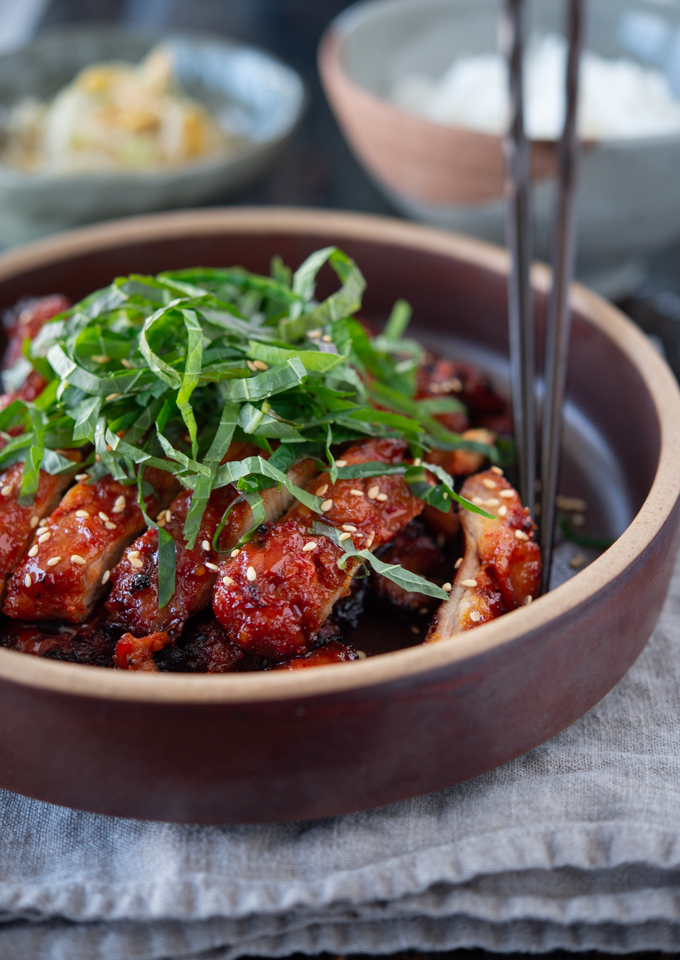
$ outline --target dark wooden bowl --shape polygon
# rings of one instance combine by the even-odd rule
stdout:
[[[58,804],[119,816],[185,822],[257,822],[321,817],[383,804],[431,791],[481,773],[531,749],[573,722],[608,692],[637,658],[652,630],[666,593],[678,543],[680,478],[680,396],[670,370],[641,333],[613,307],[581,287],[573,287],[574,325],[562,492],[587,496],[596,533],[619,537],[615,544],[583,571],[535,603],[450,641],[430,647],[415,647],[328,669],[234,675],[132,674],[44,660],[0,649],[0,786]],[[242,265],[265,273],[274,252],[294,267],[315,248],[336,243],[357,259],[369,282],[364,315],[384,317],[398,296],[413,304],[417,334],[445,349],[484,363],[501,385],[506,374],[505,253],[476,241],[401,222],[358,215],[279,209],[206,210],[133,219],[74,231],[0,257],[0,305],[9,305],[23,295],[60,291],[77,298],[123,274],[199,265]],[[540,265],[533,273],[539,312],[544,309],[549,273]]]

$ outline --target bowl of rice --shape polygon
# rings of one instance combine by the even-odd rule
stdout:
[[[391,203],[408,217],[503,243],[505,226],[503,137],[508,117],[506,66],[497,42],[502,5],[496,0],[366,0],[347,9],[329,26],[319,49],[319,68],[328,100],[353,151]],[[595,0],[589,7],[588,35],[582,63],[579,128],[584,146],[581,163],[578,277],[608,296],[622,296],[634,286],[643,272],[646,256],[680,238],[680,190],[674,188],[680,156],[680,9],[643,0],[632,8],[627,0]],[[527,130],[531,138],[535,256],[548,259],[556,173],[555,146],[563,114],[563,81],[566,52],[560,3],[534,4],[525,66]]]

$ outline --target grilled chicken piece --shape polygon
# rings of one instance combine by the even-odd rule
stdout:
[[[206,508],[194,549],[188,549],[183,538],[183,527],[191,503],[192,491],[183,491],[159,520],[176,542],[176,586],[174,595],[163,608],[158,609],[158,535],[156,529],[149,529],[126,550],[120,562],[111,572],[112,590],[107,602],[110,620],[136,636],[166,632],[169,639],[176,638],[181,632],[188,618],[210,605],[220,557],[212,548],[214,534],[227,508],[239,495],[232,485],[213,491]],[[243,501],[234,507],[221,534],[219,547],[223,551],[232,548],[252,526],[252,512],[247,503]],[[276,486],[262,491],[268,523],[278,519],[291,503],[292,495],[284,488]],[[318,470],[312,461],[305,460],[292,468],[289,475],[293,483],[304,487]],[[243,444],[234,444],[228,455],[227,460],[241,459],[254,453],[256,449]]]
[[[487,458],[484,453],[471,450],[456,449],[451,451],[437,450],[430,451],[426,457],[426,461],[441,466],[452,476],[468,476],[481,470]],[[474,428],[463,431],[461,435],[462,439],[484,444],[489,446],[495,444],[496,434],[489,430],[480,428]]]
[[[359,656],[356,651],[336,640],[332,640],[304,656],[299,656],[274,666],[273,670],[297,670],[312,667],[325,667],[334,665],[338,663],[356,660]]]
[[[115,668],[128,670],[157,672],[159,668],[153,658],[153,654],[163,649],[170,639],[166,632],[158,632],[139,638],[128,632],[121,636],[116,645],[113,660]]]
[[[241,667],[246,659],[242,650],[230,641],[226,631],[210,612],[190,620],[177,643],[170,642],[166,634],[158,633],[142,638],[136,638],[130,633],[125,634],[117,644],[114,657],[115,666],[120,669],[156,671],[212,673],[232,672]],[[261,664],[247,664],[245,668],[260,669]]]
[[[495,391],[483,372],[473,364],[436,357],[428,353],[418,370],[417,393],[418,398],[450,395],[455,396],[467,409],[469,417],[477,423],[480,417],[500,417],[507,412],[507,404]],[[438,420],[454,432],[462,432],[470,423],[462,414],[438,415]]]
[[[327,536],[309,533],[310,526],[320,518],[297,502],[282,520],[264,530],[241,549],[238,555],[221,563],[213,600],[214,611],[234,642],[242,649],[280,661],[307,653],[336,601],[349,592],[352,574],[360,562],[349,559],[346,572],[336,565],[344,551]],[[332,486],[328,473],[323,473],[309,485],[309,491],[323,498],[323,520],[347,533],[347,542],[358,548],[375,548],[392,540],[397,531],[421,512],[423,503],[411,494],[402,476],[386,475],[359,480],[339,480]],[[408,446],[400,440],[372,439],[358,443],[342,455],[342,461],[350,465],[365,462],[399,463],[403,461]]]
[[[19,301],[13,309],[8,311],[3,318],[8,341],[2,363],[3,370],[9,368],[22,354],[25,339],[33,340],[37,335],[45,323],[72,306],[70,300],[60,294],[46,296]]]
[[[36,656],[70,662],[107,667],[111,666],[114,650],[119,633],[104,622],[103,613],[99,611],[82,624],[70,624],[55,622],[28,623],[7,618],[4,622],[0,634],[0,641],[5,648]]]
[[[19,502],[23,463],[16,463],[0,474],[0,600],[5,596],[7,581],[24,556],[35,535],[39,522],[57,506],[62,494],[71,481],[71,476],[63,475],[53,476],[41,470],[37,492],[32,505],[22,506]]]
[[[377,553],[381,560],[391,564],[398,563],[405,569],[427,578],[434,579],[442,572],[444,558],[432,536],[428,534],[420,520],[416,519],[400,530],[392,541]],[[436,599],[417,592],[408,591],[384,577],[371,572],[371,587],[379,599],[399,607],[413,611],[436,606]]]
[[[4,611],[8,616],[26,620],[61,619],[73,623],[84,622],[106,586],[111,568],[118,560],[123,550],[144,526],[144,520],[137,502],[136,486],[124,486],[109,475],[92,483],[79,482],[68,491],[58,507],[38,531],[36,543],[15,571],[9,586]],[[158,496],[150,495],[145,500],[145,507],[150,516],[155,516],[160,506],[169,499],[170,490],[177,490],[171,474],[147,469],[145,477],[158,491]]]
[[[461,511],[461,523],[465,537],[465,555],[457,573],[449,599],[442,604],[435,615],[425,642],[430,643],[446,639],[524,605],[537,596],[540,583],[541,563],[539,547],[533,540],[535,528],[527,508],[522,507],[518,494],[498,472],[489,470],[468,478],[461,491],[462,495],[498,517],[491,520],[465,510]]]

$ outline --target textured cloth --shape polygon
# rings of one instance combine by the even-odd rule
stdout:
[[[126,821],[75,812],[0,792],[0,958],[63,960],[127,960],[190,957],[212,960],[257,954],[279,956],[294,952],[385,953],[411,948],[434,950],[477,946],[497,951],[600,950],[615,952],[680,949],[680,562],[664,610],[650,643],[624,680],[590,713],[547,744],[495,771],[430,796],[354,815],[287,825],[202,827]]]

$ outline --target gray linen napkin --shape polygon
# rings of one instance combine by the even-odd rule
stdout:
[[[190,957],[225,960],[248,954],[280,956],[295,952],[384,953],[411,948],[437,950],[475,946],[497,951],[600,950],[615,952],[680,949],[680,561],[666,606],[648,647],[622,683],[586,716],[550,742],[502,768],[436,794],[355,815],[287,825],[203,827],[127,821],[79,813],[0,792],[0,958],[60,960],[131,960]]]

